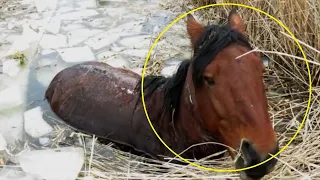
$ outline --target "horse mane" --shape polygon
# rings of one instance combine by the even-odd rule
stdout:
[[[193,48],[194,52],[193,58],[188,60],[184,60],[179,66],[176,72],[173,76],[168,78],[161,76],[146,76],[144,79],[144,96],[146,100],[154,91],[160,88],[164,88],[164,105],[163,103],[164,112],[171,112],[174,108],[177,112],[178,109],[182,92],[190,65],[192,66],[192,79],[195,86],[201,86],[203,81],[202,76],[204,70],[207,65],[209,65],[214,58],[220,51],[231,43],[239,43],[251,49],[253,49],[247,39],[239,32],[232,29],[227,25],[211,25],[205,27],[205,30]],[[136,88],[137,90],[141,91],[141,79]],[[140,97],[141,99],[141,92]]]

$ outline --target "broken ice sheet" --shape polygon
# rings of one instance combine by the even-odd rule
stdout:
[[[162,69],[160,74],[163,76],[168,77],[172,76],[174,74],[178,67],[178,65],[172,65],[174,66],[169,66],[165,67]]]
[[[45,34],[44,33],[43,37],[40,42],[40,46],[44,49],[55,49],[64,47],[68,47],[67,40],[67,39],[64,35],[60,34],[55,35]]]
[[[57,0],[44,1],[42,0],[34,0],[34,2],[36,6],[38,13],[41,12],[45,11],[46,10],[55,10],[57,6]]]
[[[22,95],[20,91],[20,86],[18,85],[12,85],[6,88],[7,89],[0,90],[0,111],[1,111],[13,108],[14,107],[21,106],[19,105],[23,104],[23,100]]]
[[[54,129],[42,118],[43,113],[40,106],[37,107],[32,109],[25,112],[24,115],[24,129],[27,134],[34,138],[38,138],[47,134],[51,132]]]
[[[63,61],[68,62],[79,62],[90,61],[94,61],[95,59],[95,57],[91,49],[87,46],[82,46],[84,47],[80,47],[66,48],[57,50]]]
[[[28,172],[29,173],[34,174],[44,179],[49,180],[73,180],[77,178],[80,171],[83,165],[84,161],[84,152],[82,148],[65,147],[62,148],[42,150],[26,151],[20,154],[18,157],[20,165],[24,172]]]
[[[18,60],[14,59],[7,59],[9,60],[4,60],[3,63],[3,73],[9,75],[11,77],[17,76],[20,70],[21,70],[20,63]]]

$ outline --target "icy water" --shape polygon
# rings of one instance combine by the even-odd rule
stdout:
[[[4,152],[5,148],[13,150],[8,162],[20,165],[25,172],[37,173],[43,179],[44,171],[34,169],[40,165],[54,168],[40,161],[46,158],[55,157],[57,161],[69,156],[79,160],[74,162],[74,170],[62,167],[70,171],[68,178],[73,177],[80,170],[78,166],[82,163],[83,157],[78,157],[82,150],[76,149],[67,149],[59,150],[59,153],[47,150],[41,151],[29,151],[18,157],[26,148],[24,144],[26,141],[34,149],[40,149],[50,145],[52,135],[55,131],[55,125],[59,124],[61,129],[66,126],[53,113],[44,98],[45,91],[53,77],[64,68],[86,61],[103,61],[115,67],[127,68],[139,73],[141,72],[145,58],[153,42],[165,26],[169,24],[177,15],[162,8],[160,0],[111,0],[105,1],[85,0],[53,0],[49,3],[39,0],[25,0],[21,1],[13,1],[5,5],[12,9],[4,8],[0,16],[0,43],[0,132],[0,151]],[[165,60],[163,64],[162,75],[169,76],[175,71],[177,66],[183,59],[187,58],[192,54],[185,50],[191,46],[185,36],[185,26],[178,23],[169,31],[163,37],[154,50],[160,55],[155,56],[157,60]],[[14,54],[18,51],[22,51],[28,58],[27,64],[21,68],[18,61],[4,57]],[[17,179],[30,176],[19,174],[20,170],[11,176],[7,167],[0,172],[0,179]],[[46,174],[46,177],[55,178],[56,174]]]

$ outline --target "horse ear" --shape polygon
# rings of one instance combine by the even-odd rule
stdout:
[[[191,14],[188,14],[187,17],[187,31],[189,36],[191,40],[192,45],[194,46],[198,40],[200,36],[203,32],[204,30],[204,26],[197,21]]]
[[[228,18],[228,22],[232,29],[236,30],[241,33],[247,38],[248,36],[246,31],[246,27],[242,18],[241,17],[238,13],[236,9],[232,9],[229,14]]]

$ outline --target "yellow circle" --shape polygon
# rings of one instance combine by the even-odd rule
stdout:
[[[151,127],[155,134],[165,147],[182,160],[196,167],[206,170],[210,170],[216,172],[237,172],[253,168],[263,164],[280,154],[283,150],[284,151],[295,138],[301,129],[306,119],[310,107],[312,90],[311,74],[310,73],[309,65],[304,52],[301,46],[290,30],[279,20],[267,13],[257,8],[250,6],[242,4],[232,3],[219,3],[217,4],[213,4],[202,6],[198,8],[192,10],[182,15],[181,15],[168,25],[160,34],[154,43],[149,51],[145,61],[143,70],[142,74],[141,89],[142,97],[142,101],[145,113]],[[305,62],[307,66],[309,79],[309,96],[307,108],[305,115],[302,122],[294,136],[291,139],[280,151],[268,159],[258,164],[249,167],[238,169],[215,169],[207,167],[202,166],[189,161],[183,158],[178,154],[168,147],[166,143],[163,141],[154,128],[149,118],[144,99],[144,93],[143,89],[144,75],[146,70],[146,66],[150,57],[152,50],[162,35],[176,22],[189,14],[198,10],[210,7],[214,7],[216,6],[237,6],[251,9],[266,15],[270,18],[277,22],[277,23],[287,31],[297,44],[299,48],[303,55]]]

